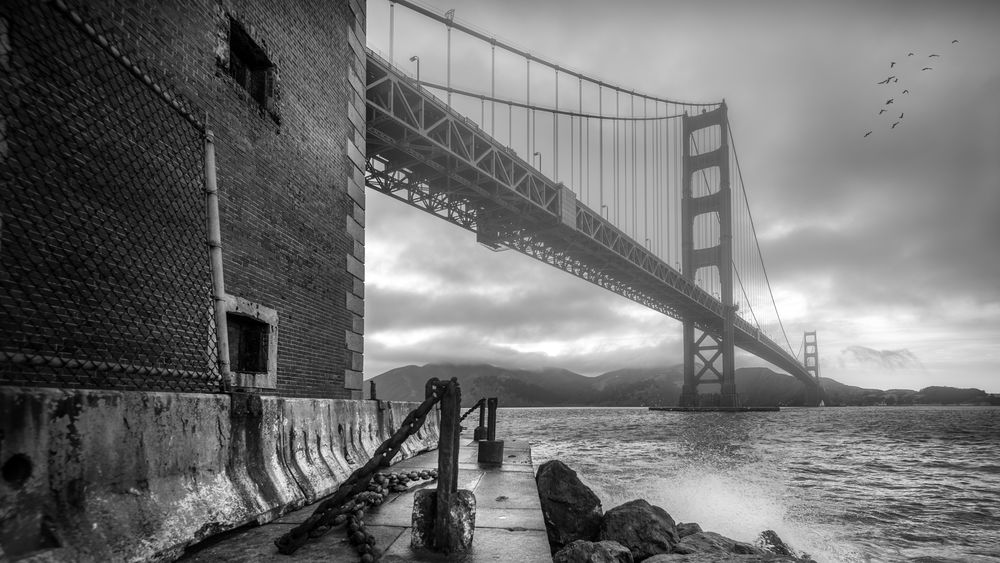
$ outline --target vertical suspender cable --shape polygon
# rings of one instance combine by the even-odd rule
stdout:
[[[553,128],[553,172],[552,179],[557,182],[559,181],[559,153],[558,142],[559,138],[558,131],[559,89],[559,72],[557,67],[555,71],[555,113],[552,114]]]
[[[570,116],[570,123],[571,127],[570,134],[570,184],[574,190],[579,190],[579,186],[575,183],[576,165],[575,155],[576,133],[575,125],[577,116]]]
[[[495,103],[496,98],[495,85],[495,53],[496,43],[495,39],[491,38],[491,121],[490,134],[495,137]]]
[[[644,203],[643,216],[644,220],[643,223],[644,227],[643,234],[644,238],[649,239],[648,226],[648,220],[649,206],[648,202],[649,186],[648,171],[649,167],[648,163],[647,140],[648,131],[647,130],[647,121],[643,120],[643,127],[643,199]],[[647,100],[644,96],[643,116],[648,117]]]
[[[395,2],[389,2],[389,60],[390,64],[394,64],[394,60],[393,56],[394,50],[394,10]]]
[[[579,142],[581,154],[580,156],[579,171],[579,175],[581,186],[583,182],[583,119],[581,116],[580,121]],[[578,80],[578,103],[579,113],[583,114],[582,101],[582,78]]]
[[[599,105],[598,111],[599,127],[599,148],[598,152],[599,158],[599,175],[600,205],[600,209],[599,213],[603,213],[605,205],[604,202],[604,184],[603,163],[604,159],[603,150],[603,143],[604,139],[603,130],[604,123],[603,116],[603,98],[602,85],[598,83]]]
[[[448,87],[447,99],[448,105],[451,106],[452,97],[451,84],[451,24],[450,21],[446,24],[447,26],[447,89]]]
[[[526,129],[525,134],[526,136],[525,159],[529,161],[533,160],[531,145],[531,138],[530,134],[531,124],[531,113],[529,108],[531,103],[530,94],[530,57],[526,61],[526,106],[525,110],[526,116]]]
[[[636,158],[637,154],[636,147],[637,147],[636,134],[635,107],[635,95],[633,90],[631,96],[632,136],[632,228],[633,237],[637,232],[637,208],[636,210],[638,188],[637,181],[637,177]]]
[[[614,155],[612,171],[613,176],[613,180],[612,184],[614,197],[615,215],[615,223],[619,224],[618,214],[620,206],[619,201],[620,186],[619,181],[620,162],[619,161],[619,134],[618,130],[620,123],[617,118],[619,117],[619,93],[616,89],[615,94],[615,101],[616,107],[615,114],[616,118],[613,124],[613,149]]]

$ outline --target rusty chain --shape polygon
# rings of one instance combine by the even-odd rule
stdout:
[[[406,440],[421,428],[429,411],[441,399],[444,382],[432,377],[426,384],[426,399],[417,407],[409,413],[395,433],[378,447],[368,462],[353,472],[338,488],[335,492],[322,501],[310,517],[300,524],[274,541],[280,553],[290,555],[305,544],[311,536],[320,535],[336,523],[337,517],[346,513],[360,510],[364,503],[347,502],[352,498],[366,491],[378,467],[387,466]]]
[[[460,417],[458,421],[460,425],[467,417],[484,403],[486,399],[485,398],[481,398]]]

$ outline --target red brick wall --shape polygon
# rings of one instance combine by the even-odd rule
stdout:
[[[215,133],[226,292],[278,311],[277,389],[268,392],[297,397],[359,397],[361,384],[363,316],[364,204],[363,179],[364,126],[363,83],[364,5],[356,0],[275,2],[194,0],[172,3],[122,0],[93,2],[76,1],[71,4],[102,33],[129,52],[158,83],[190,100],[205,116],[208,126]],[[224,43],[229,16],[237,20],[277,66],[279,78],[278,120],[262,110],[217,62],[216,48]]]

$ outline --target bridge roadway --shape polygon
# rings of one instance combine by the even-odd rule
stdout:
[[[367,186],[476,233],[480,243],[495,249],[512,248],[676,319],[694,321],[695,327],[719,337],[722,333],[723,304],[581,202],[567,186],[553,182],[494,138],[368,49],[366,96],[367,116]],[[819,384],[794,357],[745,320],[736,315],[734,345],[761,358],[803,381],[811,397],[822,394]]]

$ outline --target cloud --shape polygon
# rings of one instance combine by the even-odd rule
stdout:
[[[848,346],[840,352],[839,365],[842,369],[848,369],[852,366],[858,366],[864,368],[879,368],[893,371],[903,369],[923,369],[923,365],[914,353],[907,349],[891,350],[877,350],[862,346]]]
[[[879,380],[879,371],[839,360],[839,351],[856,346],[877,351],[910,350],[927,368],[919,377],[964,378],[965,384],[1000,390],[994,376],[1000,364],[995,344],[1000,336],[1000,224],[995,217],[1000,201],[1000,67],[994,54],[1000,51],[1000,2],[928,2],[722,1],[532,2],[521,0],[499,3],[431,0],[439,11],[454,7],[458,18],[559,64],[638,90],[695,102],[726,98],[740,161],[767,268],[793,348],[804,330],[818,330],[824,371],[857,384]],[[376,366],[463,357],[507,363],[618,368],[634,362],[679,360],[679,323],[658,315],[643,317],[639,306],[512,251],[496,254],[476,245],[472,234],[371,192],[368,211],[367,374]],[[397,21],[396,53],[420,53],[423,73],[443,79],[444,27]],[[457,41],[455,81],[475,90],[489,83],[488,50]],[[524,63],[497,57],[503,96],[524,95],[511,84],[523,84]],[[386,51],[387,3],[369,3],[370,40]],[[932,73],[913,70],[904,54],[940,52]],[[905,118],[896,130],[876,114],[889,96]],[[909,95],[874,84],[885,77],[890,60]],[[464,108],[476,120],[482,107],[477,101]]]

